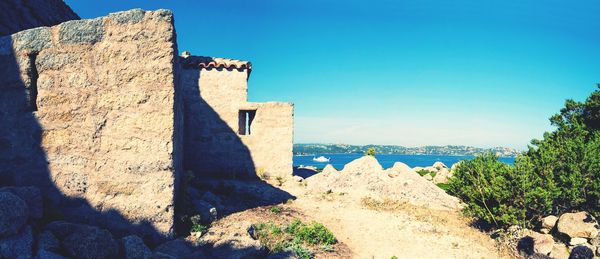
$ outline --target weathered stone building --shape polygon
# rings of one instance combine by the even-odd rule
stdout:
[[[34,28],[0,38],[0,186],[40,186],[51,207],[57,207],[60,214],[71,220],[104,226],[116,233],[135,232],[148,238],[170,237],[174,234],[175,210],[181,175],[184,170],[194,171],[198,176],[237,177],[252,177],[258,172],[268,172],[274,175],[292,175],[292,143],[293,105],[286,103],[252,103],[247,101],[247,80],[251,70],[250,62],[194,57],[179,57],[172,12],[165,10],[150,11],[132,10],[94,19],[68,21],[55,26]]]
[[[256,173],[267,173],[272,176],[285,176],[290,174],[292,166],[293,112],[293,105],[289,103],[268,102],[264,103],[247,102],[247,82],[252,68],[250,62],[226,59],[191,56],[183,55],[182,60],[181,82],[184,93],[185,113],[185,168],[202,175],[221,177],[245,178],[256,176]]]

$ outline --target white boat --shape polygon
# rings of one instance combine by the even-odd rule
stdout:
[[[313,156],[313,161],[318,162],[323,162],[321,163],[329,162],[330,160],[330,158],[327,158],[323,156],[321,156],[316,158],[314,157]]]

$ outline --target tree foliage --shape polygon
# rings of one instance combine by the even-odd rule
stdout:
[[[367,149],[364,154],[366,156],[375,156],[376,152],[375,148],[371,147]]]
[[[527,151],[516,158],[514,166],[503,164],[492,154],[486,154],[465,162],[459,166],[449,184],[449,191],[467,203],[466,212],[498,227],[503,227],[515,224],[530,226],[541,217],[551,214],[559,214],[571,210],[587,210],[596,216],[600,216],[600,90],[596,90],[583,102],[567,100],[564,108],[550,119],[551,124],[557,128],[553,131],[545,133],[542,140],[533,140]]]

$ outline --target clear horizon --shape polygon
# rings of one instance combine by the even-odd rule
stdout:
[[[83,18],[91,18],[134,8],[150,10],[164,8],[174,10],[179,51],[189,50],[191,54],[248,60],[254,63],[248,91],[250,101],[286,101],[295,103],[295,143],[326,143],[399,145],[408,147],[458,145],[481,147],[510,147],[522,150],[535,138],[541,138],[544,131],[551,130],[548,118],[562,108],[566,99],[582,100],[596,89],[600,73],[600,21],[597,17],[600,7],[595,1],[566,2],[562,1],[521,1],[517,3],[502,1],[455,1],[451,2],[427,1],[410,2],[380,1],[185,1],[112,1],[95,2],[66,0],[72,9]]]

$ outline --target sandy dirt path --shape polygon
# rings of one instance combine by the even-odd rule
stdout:
[[[394,256],[401,258],[508,258],[500,253],[496,248],[493,240],[487,235],[467,225],[467,220],[457,212],[432,210],[407,204],[399,205],[393,210],[380,210],[374,206],[370,207],[364,204],[364,196],[357,196],[333,194],[310,195],[296,189],[291,191],[299,198],[290,205],[312,219],[321,222],[331,229],[339,240],[347,245],[353,253],[355,258],[384,258],[388,259]]]

